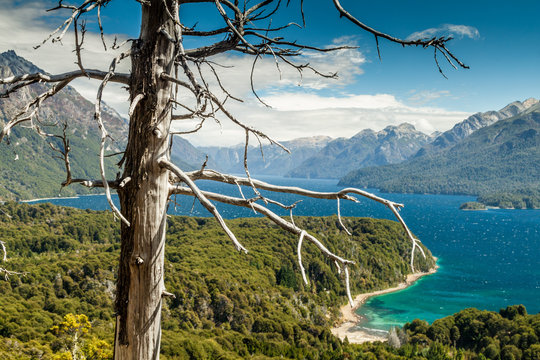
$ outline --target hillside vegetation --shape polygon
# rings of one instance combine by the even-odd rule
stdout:
[[[162,359],[236,359],[250,357],[261,359],[279,357],[303,359],[335,359],[361,351],[359,347],[343,344],[329,332],[329,328],[338,315],[338,307],[346,301],[343,282],[333,266],[312,246],[305,244],[303,251],[304,264],[310,280],[310,286],[303,285],[296,260],[297,239],[264,219],[257,218],[229,220],[230,227],[250,251],[247,255],[237,252],[212,218],[170,217],[166,256],[166,288],[177,297],[164,301]],[[119,254],[119,224],[109,212],[86,211],[43,204],[33,205],[7,203],[0,207],[0,240],[5,242],[9,252],[9,261],[2,265],[27,274],[0,281],[0,359],[51,359],[67,352],[69,341],[50,328],[63,323],[68,314],[85,314],[92,325],[88,333],[81,337],[82,347],[106,354],[112,344],[114,323],[113,302],[116,265]],[[321,218],[307,217],[294,219],[321,239],[331,250],[356,262],[351,268],[351,285],[353,293],[388,287],[402,281],[408,272],[410,244],[399,224],[386,220],[344,218],[353,235],[349,237],[339,230],[336,217]],[[417,268],[426,270],[435,264],[429,253],[428,261],[418,258]]]
[[[432,359],[452,359],[447,354],[447,350],[453,348],[458,350],[454,352],[456,359],[467,359],[535,360],[540,359],[540,314],[528,315],[526,310],[522,305],[510,306],[497,312],[477,310],[472,308],[463,310],[456,314],[437,320],[431,325],[423,321],[417,320],[405,325],[404,329],[409,340],[409,344],[429,345],[431,352],[439,354]]]
[[[310,280],[310,286],[304,286],[297,268],[295,252],[297,239],[263,219],[257,218],[229,220],[230,227],[250,250],[249,254],[237,253],[212,218],[170,217],[166,257],[166,288],[177,297],[164,301],[161,359],[352,359],[371,360],[442,359],[481,360],[485,359],[512,360],[536,360],[540,358],[540,315],[527,315],[524,306],[507,307],[499,313],[469,309],[429,324],[418,319],[400,329],[391,331],[388,344],[379,343],[358,345],[342,342],[331,334],[329,328],[338,315],[338,308],[345,300],[343,283],[333,268],[313,247],[306,244],[303,250],[304,263]],[[109,212],[86,211],[43,204],[37,205],[6,203],[0,206],[0,241],[4,241],[9,250],[9,261],[1,265],[25,273],[0,280],[0,360],[48,360],[73,359],[72,352],[80,351],[89,360],[111,359],[114,328],[113,300],[115,289],[116,262],[119,255],[119,224]],[[388,287],[402,280],[408,271],[407,259],[410,246],[399,225],[393,221],[353,218],[343,219],[354,234],[349,238],[337,228],[337,218],[300,217],[295,220],[319,236],[330,249],[357,262],[352,268],[351,285],[354,293]],[[429,251],[428,261],[419,260],[416,266],[424,270],[434,265]]]

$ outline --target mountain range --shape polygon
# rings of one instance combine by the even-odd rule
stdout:
[[[483,195],[501,192],[520,192],[526,189],[537,189],[540,185],[540,103],[533,99],[527,102],[530,106],[520,113],[476,130],[462,140],[453,145],[432,153],[428,152],[399,164],[359,169],[351,172],[340,180],[340,184],[364,187],[375,187],[387,192],[401,192]]]
[[[303,178],[341,178],[354,169],[400,163],[406,160],[432,154],[453,146],[477,130],[490,125],[500,120],[514,116],[537,104],[538,100],[532,98],[522,102],[516,101],[497,111],[489,111],[472,115],[444,133],[425,134],[415,129],[413,125],[406,123],[395,126],[389,126],[378,132],[370,129],[362,130],[350,138],[342,138],[332,139],[326,136],[306,137],[283,142],[291,151],[290,155],[277,146],[265,146],[261,154],[259,147],[250,147],[248,151],[249,170],[252,175],[272,175]],[[244,173],[244,145],[228,147],[207,147],[193,148],[184,143],[181,152],[173,150],[173,154],[181,155],[188,168],[192,168],[194,163],[202,164],[205,154],[209,156],[208,166],[224,172]]]
[[[301,138],[280,142],[292,152],[290,154],[277,146],[266,146],[262,147],[250,146],[248,150],[248,164],[250,173],[254,175],[269,175],[308,178],[339,178],[354,168],[376,165],[382,165],[400,162],[414,155],[421,147],[434,138],[416,130],[413,125],[405,123],[398,126],[389,126],[378,132],[369,129],[363,130],[350,138],[343,138],[333,139],[327,136],[317,136]],[[209,157],[208,166],[217,170],[230,173],[244,173],[244,145],[238,145],[230,147],[201,147],[195,148],[183,139],[176,137],[172,153],[173,157],[181,158],[187,168],[193,167],[195,163],[200,164],[194,167],[200,167],[206,155]]]
[[[433,141],[423,146],[414,157],[417,157],[436,152],[450,147],[456,144],[477,130],[490,125],[498,121],[518,115],[539,102],[538,99],[530,98],[522,102],[518,101],[514,101],[498,111],[477,112],[463,121],[458,123],[449,130],[435,137]]]
[[[297,167],[304,161],[325,147],[332,139],[327,136],[314,136],[285,141],[280,143],[292,152],[288,153],[280,147],[273,145],[260,147],[251,145],[248,149],[248,164],[250,173],[257,175],[269,175],[286,176],[288,172]],[[213,160],[218,170],[231,173],[242,173],[245,171],[244,166],[244,153],[245,149],[244,145],[238,145],[231,147],[202,147],[198,150],[208,155]]]
[[[344,176],[351,169],[397,163],[404,161],[416,153],[420,148],[431,140],[430,136],[416,130],[412,124],[404,123],[398,126],[389,126],[378,132],[368,129],[363,130],[350,138],[340,138],[330,141],[319,152],[305,160],[297,167],[289,171],[286,175],[294,177],[321,178],[338,178]]]

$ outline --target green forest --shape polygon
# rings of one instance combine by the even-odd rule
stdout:
[[[432,325],[417,321],[391,333],[395,342],[358,345],[342,342],[331,334],[330,329],[346,299],[343,281],[333,265],[313,246],[306,243],[303,249],[304,264],[310,281],[308,287],[303,284],[296,260],[296,238],[263,218],[236,219],[228,221],[231,228],[249,250],[249,254],[237,253],[214,219],[172,216],[168,221],[168,235],[166,247],[166,287],[175,297],[164,300],[161,358],[166,359],[266,359],[277,358],[304,359],[481,359],[497,351],[498,357],[487,357],[494,359],[537,359],[540,317],[528,315],[522,307],[511,308],[505,313],[497,314],[468,310],[466,317],[438,320]],[[119,225],[110,212],[87,211],[44,204],[31,205],[8,202],[0,206],[0,239],[8,248],[8,261],[1,266],[23,274],[0,279],[0,359],[72,359],[76,356],[88,359],[111,359],[114,325],[113,303],[117,262],[119,255]],[[337,217],[299,217],[294,220],[320,239],[331,250],[356,262],[351,268],[351,288],[354,293],[386,288],[402,281],[408,272],[411,246],[399,224],[392,221],[361,218],[343,218],[352,233],[350,237],[339,229]],[[435,265],[429,250],[427,261],[418,256],[416,267],[425,271]],[[467,321],[474,325],[474,331],[468,328]]]
[[[495,192],[482,195],[478,197],[478,202],[488,206],[503,208],[526,209],[536,209],[540,208],[540,191],[537,189],[530,189],[521,189],[511,192]]]

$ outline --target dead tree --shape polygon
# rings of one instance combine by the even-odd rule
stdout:
[[[365,197],[386,205],[395,215],[412,243],[411,267],[414,271],[414,254],[416,249],[423,251],[397,211],[402,205],[350,187],[334,193],[315,192],[294,187],[276,186],[252,179],[248,171],[247,150],[250,136],[288,150],[267,135],[245,124],[226,108],[226,100],[239,101],[222,85],[213,56],[226,52],[238,52],[253,57],[253,68],[261,57],[268,56],[274,58],[277,66],[291,66],[300,72],[312,71],[321,76],[333,78],[336,74],[322,74],[308,64],[294,62],[306,50],[324,52],[337,50],[344,47],[320,48],[282,38],[280,34],[295,23],[276,26],[270,20],[279,11],[287,11],[288,2],[273,0],[244,1],[241,5],[238,0],[136,0],[141,4],[142,20],[140,37],[112,47],[124,50],[111,61],[108,69],[100,70],[84,68],[81,51],[85,28],[80,26],[85,16],[96,15],[104,44],[100,13],[110,0],[85,0],[79,5],[67,5],[61,0],[53,10],[70,12],[66,20],[43,41],[60,41],[71,27],[75,38],[75,58],[79,70],[53,75],[38,73],[15,76],[0,80],[5,87],[4,96],[8,96],[18,89],[36,83],[49,83],[50,87],[26,105],[1,131],[0,140],[8,136],[12,127],[22,123],[29,125],[46,137],[53,136],[62,139],[63,149],[54,149],[64,160],[67,175],[63,185],[78,183],[90,187],[103,187],[112,210],[121,221],[121,248],[116,303],[117,322],[115,341],[115,359],[159,359],[161,307],[163,298],[168,295],[164,286],[164,252],[167,205],[171,194],[193,195],[214,216],[239,251],[247,251],[230,231],[213,202],[221,202],[250,208],[268,218],[286,230],[298,235],[298,259],[303,278],[307,282],[301,258],[302,241],[310,241],[342,271],[349,298],[352,303],[348,283],[348,267],[352,262],[329,251],[322,243],[295,224],[291,216],[290,221],[278,216],[267,208],[267,203],[277,204],[292,211],[295,205],[287,206],[262,196],[259,190],[290,193],[321,199],[337,200],[339,221],[339,200],[357,201],[354,195]],[[42,132],[36,117],[41,104],[79,76],[101,80],[96,96],[94,118],[101,135],[101,173],[99,179],[71,179],[68,142],[65,129],[59,136]],[[192,131],[198,131],[207,119],[218,119],[227,119],[245,131],[245,177],[236,177],[203,168],[199,171],[186,172],[171,162],[169,155],[173,132],[171,126],[173,122],[185,119],[200,119],[200,125]],[[130,99],[128,140],[119,167],[123,170],[120,178],[112,180],[105,173],[104,158],[108,135],[101,114],[103,89],[111,82],[121,83],[129,88]],[[446,47],[450,38],[444,37],[409,41],[396,38],[367,26],[344,9],[338,0],[333,1],[338,14],[374,36],[376,44],[382,39],[404,46],[417,46],[434,50],[436,66],[440,69],[436,55],[441,54],[451,65],[466,68]],[[211,3],[223,21],[210,30],[191,28],[180,20],[179,7],[188,3]],[[252,198],[245,198],[241,191],[237,197],[201,191],[195,183],[200,179],[222,182],[237,186],[250,186],[256,195]],[[222,39],[212,44],[188,50],[184,46],[184,39],[188,37],[215,39],[217,35]],[[118,63],[131,59],[131,73],[120,73],[116,70]],[[178,102],[178,93],[191,95],[193,100],[190,104]],[[111,201],[111,189],[119,194],[120,210]],[[210,89],[210,78],[220,86]],[[257,95],[252,81],[253,94],[262,102]],[[299,17],[305,18],[302,9]]]

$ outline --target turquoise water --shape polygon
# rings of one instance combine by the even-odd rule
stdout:
[[[439,259],[440,270],[435,274],[421,279],[418,283],[404,291],[384,295],[370,299],[358,312],[368,319],[361,325],[372,328],[387,329],[393,325],[400,325],[415,318],[423,319],[430,322],[468,307],[497,311],[501,308],[514,304],[524,304],[530,313],[540,312],[540,236],[539,232],[540,218],[540,210],[511,210],[461,211],[455,209],[459,202],[449,197],[444,201],[435,198],[428,207],[426,203],[419,205],[411,201],[410,208],[416,207],[416,217],[410,221],[413,230]],[[421,213],[425,206],[427,212]]]
[[[540,210],[509,210],[463,211],[458,210],[460,204],[474,199],[466,196],[399,194],[380,194],[381,196],[406,204],[401,214],[412,230],[439,259],[440,270],[435,274],[421,279],[414,285],[402,291],[371,298],[358,312],[367,319],[359,326],[375,329],[385,330],[394,325],[401,325],[416,318],[424,319],[430,322],[468,307],[493,310],[515,304],[524,304],[530,313],[540,313]],[[382,205],[363,199],[359,204],[341,201],[341,212],[343,216],[362,216],[381,217],[393,219],[391,213]],[[264,177],[263,180],[277,184],[293,185],[321,191],[335,191],[339,189],[334,180],[285,179],[278,177]],[[297,207],[294,215],[331,215],[337,212],[336,201],[304,199]],[[104,196],[84,196],[78,198],[46,200],[60,205],[99,210],[109,209]],[[208,216],[207,211],[197,203],[193,207],[193,198],[179,196],[176,200],[177,206],[171,205],[168,213],[199,216]],[[252,210],[217,204],[224,218],[255,216]],[[220,191],[239,197],[238,187],[218,183],[201,182],[201,188],[211,191]],[[301,198],[293,195],[275,195],[271,198],[286,204],[291,203]],[[277,208],[272,209],[283,216],[289,213]],[[245,196],[250,197],[250,189],[243,188]]]

